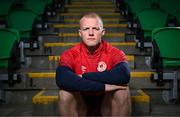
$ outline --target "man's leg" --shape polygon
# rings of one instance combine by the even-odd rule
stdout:
[[[119,90],[111,92],[108,92],[105,96],[103,100],[101,108],[101,112],[103,116],[129,116],[131,111],[131,106],[130,93],[129,88],[126,90]]]
[[[86,115],[86,106],[82,97],[80,93],[76,92],[71,92],[63,90],[60,90],[59,93],[59,104],[58,102],[59,108],[59,112],[60,116],[82,116]]]

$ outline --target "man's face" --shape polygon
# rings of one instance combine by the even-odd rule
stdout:
[[[83,43],[87,46],[90,47],[94,47],[98,45],[101,41],[101,37],[104,35],[105,31],[101,25],[98,18],[83,18],[80,23],[80,27],[79,34],[82,39]]]

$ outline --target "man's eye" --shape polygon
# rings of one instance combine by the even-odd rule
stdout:
[[[98,31],[101,29],[99,28],[92,28]]]
[[[88,30],[88,28],[84,28],[81,30],[86,31]]]

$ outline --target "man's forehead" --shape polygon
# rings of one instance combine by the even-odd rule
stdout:
[[[99,23],[99,19],[97,18],[87,18],[85,17],[81,19],[80,23],[80,27],[83,27],[81,28],[86,27],[95,27],[98,28],[96,27],[101,28],[102,27],[100,21]]]

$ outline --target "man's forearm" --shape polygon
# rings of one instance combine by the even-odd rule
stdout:
[[[129,82],[130,78],[130,70],[128,64],[126,62],[122,62],[118,64],[111,70],[106,71],[102,72],[92,72],[83,74],[82,77],[89,80],[100,82],[106,84],[116,84],[114,85],[121,84],[127,84]]]
[[[72,71],[70,68],[63,66],[61,66],[57,68],[56,73],[56,82],[60,89],[61,88],[65,90],[74,91],[91,91],[89,92],[98,91],[105,91],[105,85],[102,83],[90,80],[85,79],[80,77],[74,73]]]

